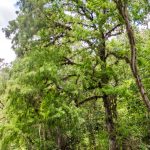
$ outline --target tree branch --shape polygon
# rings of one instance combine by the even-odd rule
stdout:
[[[94,95],[96,96],[89,97],[85,99],[77,104],[78,106],[82,105],[87,102],[91,101],[95,99],[97,100],[98,98],[102,98],[102,96],[98,96]]]
[[[105,34],[105,38],[107,38],[111,36],[112,36],[112,32],[114,32],[117,28],[121,26],[123,24],[118,24],[115,26]],[[120,31],[119,33],[121,33]]]
[[[137,63],[137,50],[135,37],[133,28],[130,22],[130,20],[129,13],[127,8],[126,3],[124,3],[120,0],[114,0],[114,1],[116,4],[116,6],[120,15],[124,21],[126,27],[126,31],[128,36],[129,44],[130,44],[131,56],[130,67],[134,78],[135,78],[137,86],[141,95],[142,99],[146,106],[149,112],[150,112],[150,100],[143,84],[141,80],[141,78],[139,74]]]
[[[70,59],[66,57],[65,56],[63,61],[65,62],[61,63],[61,65],[80,65],[74,62]]]

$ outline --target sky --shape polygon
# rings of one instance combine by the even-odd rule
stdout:
[[[5,62],[9,63],[13,61],[15,58],[15,54],[11,48],[11,40],[10,40],[6,38],[5,39],[5,35],[2,31],[2,28],[7,27],[9,21],[15,19],[16,16],[15,11],[16,10],[15,6],[16,0],[5,0],[0,2],[0,58],[4,58],[5,60]]]

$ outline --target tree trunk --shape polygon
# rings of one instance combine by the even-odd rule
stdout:
[[[109,150],[117,150],[117,146],[116,131],[115,124],[113,119],[114,115],[112,114],[116,114],[116,109],[112,109],[114,108],[113,106],[114,104],[112,100],[111,101],[111,96],[106,94],[107,93],[103,93],[103,100],[105,111],[106,124],[109,140]],[[104,73],[104,74],[101,79],[101,81],[102,87],[108,84],[109,82],[109,78],[107,74],[105,74],[106,70],[106,51],[105,38],[104,33],[101,34],[102,38],[101,36],[102,40],[101,43],[99,47],[99,55],[102,62],[101,68],[103,73]]]
[[[131,60],[130,65],[132,72],[133,75],[136,81],[136,83],[142,98],[148,110],[149,112],[150,110],[150,101],[144,87],[139,74],[137,64],[137,54],[136,54],[137,52],[135,40],[134,32],[132,27],[130,23],[128,12],[126,4],[123,4],[121,0],[114,0],[114,1],[116,4],[117,8],[125,23],[126,27],[126,29],[129,41],[131,52]]]
[[[56,140],[57,145],[60,150],[67,150],[68,149],[66,143],[67,145],[67,139],[63,134],[61,131],[61,128],[59,127],[57,127],[57,131]]]
[[[114,103],[113,105],[112,100],[107,96],[109,95],[104,95],[103,98],[104,106],[105,110],[106,124],[107,129],[109,137],[109,150],[117,150],[117,146],[116,133],[115,124],[113,118],[114,117],[113,114],[113,108],[112,110]]]

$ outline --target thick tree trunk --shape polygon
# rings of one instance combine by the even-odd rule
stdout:
[[[116,4],[118,10],[120,14],[124,20],[126,27],[126,29],[129,41],[131,52],[131,60],[130,65],[132,72],[133,75],[136,81],[136,83],[142,98],[148,110],[149,112],[150,110],[150,101],[144,87],[139,74],[137,64],[137,53],[136,55],[137,51],[135,41],[135,39],[134,32],[129,20],[128,10],[127,9],[126,4],[123,4],[121,0],[114,0],[114,1]]]
[[[61,128],[59,127],[57,127],[57,131],[56,140],[57,145],[60,150],[67,150],[68,149],[67,146],[67,139],[63,134],[61,131]]]
[[[117,109],[113,110],[114,107],[113,106],[114,104],[112,100],[111,101],[111,96],[106,94],[107,93],[103,93],[103,100],[105,111],[106,124],[109,140],[109,150],[117,150],[117,144],[116,133],[116,129],[115,124],[113,119],[114,115],[112,114],[116,114],[116,110]],[[105,37],[103,33],[102,34],[102,41],[99,47],[100,47],[99,50],[99,55],[102,62],[101,68],[104,73],[104,74],[101,79],[101,81],[102,87],[108,84],[109,82],[109,78],[107,74],[105,74],[106,70],[106,52]]]
[[[113,112],[112,107],[113,109],[113,104],[110,98],[106,95],[104,95],[103,98],[104,106],[105,110],[106,124],[107,129],[109,137],[109,150],[117,150],[117,146],[116,133],[115,124],[113,119],[114,115],[113,117]]]

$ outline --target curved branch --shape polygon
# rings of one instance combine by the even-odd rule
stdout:
[[[146,106],[149,112],[150,110],[150,101],[148,97],[147,93],[141,80],[141,78],[138,71],[137,60],[137,50],[136,46],[135,39],[134,31],[131,24],[130,23],[129,16],[126,4],[124,3],[120,0],[114,0],[114,1],[116,4],[118,10],[125,23],[127,35],[128,35],[129,45],[130,43],[131,56],[131,60],[130,67],[132,71],[132,73],[136,81],[137,86],[141,95],[142,99]]]
[[[97,101],[98,98],[102,98],[104,96],[98,96],[94,95],[96,96],[89,97],[78,103],[78,106],[83,105],[85,103],[96,99]]]

